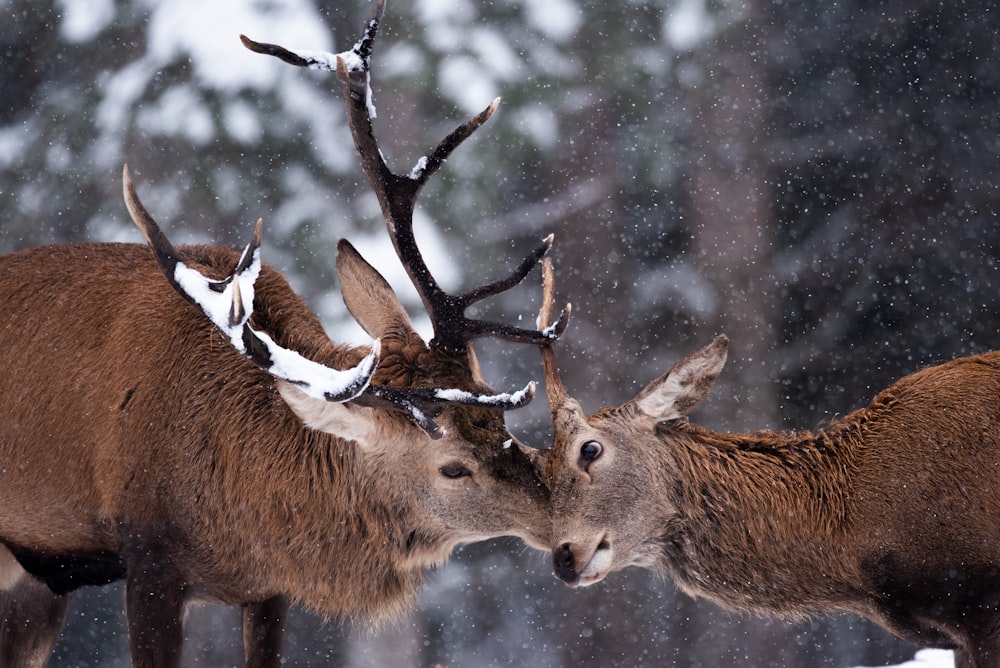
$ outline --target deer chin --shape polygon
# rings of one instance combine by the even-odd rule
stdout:
[[[592,585],[604,579],[610,571],[613,563],[614,555],[612,547],[606,541],[602,541],[598,548],[584,567],[580,570],[577,585],[583,587]]]

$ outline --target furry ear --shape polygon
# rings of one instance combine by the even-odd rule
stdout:
[[[279,380],[278,385],[279,393],[291,409],[307,427],[332,434],[344,439],[354,441],[364,450],[370,450],[375,443],[376,417],[373,409],[345,403],[326,401],[308,395],[293,384]]]
[[[409,318],[394,292],[379,272],[370,265],[347,240],[341,239],[338,245],[336,266],[341,285],[342,296],[349,311],[362,328],[373,338],[380,338],[390,331],[413,331],[413,327]]]
[[[646,386],[632,401],[639,411],[659,422],[684,417],[707,397],[724,365],[727,357],[728,338],[721,334],[710,344],[686,357],[669,371]]]
[[[481,367],[471,341],[466,344],[466,351],[470,374],[475,382],[483,384],[487,384],[483,375]]]

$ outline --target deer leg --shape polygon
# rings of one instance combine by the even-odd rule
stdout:
[[[954,662],[955,668],[979,668],[980,665],[987,666],[987,664],[979,664],[970,652],[963,648],[954,651]]]
[[[15,666],[23,668],[42,668],[48,660],[64,620],[68,604],[68,596],[56,595],[43,583],[22,571],[21,577],[6,590],[0,590],[0,666]]]
[[[248,604],[243,607],[243,637],[246,668],[275,668],[280,665],[290,604],[288,597],[279,595],[260,602]]]
[[[1000,638],[995,634],[996,629],[994,625],[993,631],[988,631],[984,633],[972,633],[967,636],[962,648],[955,652],[955,668],[987,668],[993,666],[1000,665]]]
[[[185,585],[178,578],[172,577],[162,560],[157,559],[154,551],[150,558],[136,563],[129,563],[126,581],[126,607],[130,654],[133,668],[177,668],[180,664],[183,635],[182,630],[182,619],[185,602]]]

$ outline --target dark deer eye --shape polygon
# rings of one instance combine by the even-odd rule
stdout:
[[[471,470],[460,464],[448,464],[443,466],[439,469],[440,473],[444,476],[451,479],[455,479],[472,475]]]
[[[584,471],[588,471],[590,464],[601,456],[604,447],[597,441],[587,441],[580,447],[579,465]]]

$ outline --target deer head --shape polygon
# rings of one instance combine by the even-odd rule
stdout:
[[[545,547],[547,524],[543,521],[545,493],[534,472],[534,451],[515,440],[503,425],[502,412],[525,405],[534,395],[534,383],[514,393],[497,394],[485,385],[470,347],[465,357],[423,342],[388,283],[343,239],[338,246],[337,267],[346,304],[361,326],[375,338],[371,351],[354,368],[344,371],[319,363],[277,343],[265,330],[253,327],[255,282],[260,273],[261,220],[256,224],[252,238],[230,275],[216,280],[187,265],[138,198],[127,166],[123,171],[123,189],[129,212],[147,240],[168,282],[180,295],[197,306],[238,351],[275,378],[280,395],[307,426],[355,442],[397,482],[417,495],[448,539],[440,548],[511,532],[538,547]],[[503,498],[516,517],[514,528],[507,525],[512,517],[496,512],[495,504]]]
[[[661,567],[663,526],[674,512],[660,490],[671,483],[670,472],[663,467],[665,445],[660,436],[664,425],[686,421],[688,413],[706,398],[725,362],[728,340],[722,335],[711,344],[687,357],[667,372],[647,385],[636,397],[618,407],[605,409],[588,416],[579,403],[567,394],[558,372],[553,341],[542,344],[542,357],[548,401],[555,434],[554,443],[546,458],[544,476],[552,496],[553,563],[556,575],[568,584],[586,586],[602,580],[608,573],[631,565]],[[549,323],[554,292],[551,263],[547,257],[543,265],[545,288],[538,326],[543,330]]]
[[[372,390],[354,404],[379,405],[387,402],[408,411],[412,420],[435,438],[440,435],[435,422],[441,423],[448,444],[435,443],[437,453],[452,452],[438,457],[439,485],[460,489],[482,486],[512,482],[520,489],[528,485],[537,452],[520,444],[504,427],[501,410],[525,404],[533,393],[533,384],[513,395],[496,395],[485,385],[472,345],[473,339],[488,336],[521,343],[538,343],[556,338],[563,329],[542,332],[468,318],[464,313],[473,304],[517,285],[547,252],[553,240],[550,235],[507,277],[454,296],[441,289],[421,256],[413,234],[413,213],[419,191],[453,151],[494,114],[499,99],[451,133],[405,175],[392,172],[385,162],[374,135],[372,120],[374,113],[370,84],[370,59],[384,11],[384,0],[378,0],[361,39],[348,51],[337,54],[293,50],[240,37],[246,48],[298,66],[335,72],[342,85],[351,132],[365,172],[377,196],[395,250],[424,303],[435,333],[428,345],[419,338],[385,280],[344,240],[338,248],[338,270],[347,307],[366,331],[382,342],[382,358]],[[290,388],[283,394],[310,424],[337,424],[353,410],[328,403],[305,405],[295,398],[302,393]],[[456,522],[475,505],[468,494],[451,494],[434,502]],[[495,532],[488,501],[473,526]],[[440,415],[430,416],[425,406],[442,404]],[[537,546],[538,534],[524,537]],[[403,385],[409,392],[405,397],[397,389]]]
[[[499,99],[455,130],[405,174],[393,173],[385,162],[372,129],[374,110],[370,85],[370,60],[386,3],[378,0],[361,39],[348,51],[337,54],[312,51],[295,51],[276,45],[257,42],[241,35],[242,44],[254,52],[270,55],[297,66],[336,72],[343,89],[350,129],[365,172],[377,196],[393,246],[430,316],[434,334],[429,344],[421,340],[386,281],[344,240],[338,247],[337,267],[347,308],[367,332],[381,342],[381,359],[372,388],[346,406],[316,401],[286,383],[282,395],[310,425],[359,433],[384,434],[384,425],[356,424],[358,407],[393,407],[408,414],[409,420],[439,441],[425,451],[435,452],[432,469],[438,473],[436,484],[453,492],[429,501],[445,515],[450,526],[468,525],[477,538],[498,532],[492,488],[509,486],[521,490],[535,486],[540,499],[544,492],[533,479],[537,451],[518,442],[504,427],[501,411],[524,405],[534,393],[533,383],[516,393],[496,395],[485,383],[471,342],[478,337],[495,337],[518,343],[539,343],[557,338],[566,325],[544,332],[468,318],[465,313],[471,305],[516,286],[549,250],[552,240],[551,234],[506,277],[454,296],[442,290],[421,257],[413,232],[413,213],[419,191],[455,149],[494,114]],[[522,536],[537,547],[541,534],[522,531]],[[474,508],[482,508],[472,523],[460,520]],[[388,412],[387,418],[399,423],[399,415]],[[380,443],[386,438],[367,438]]]

